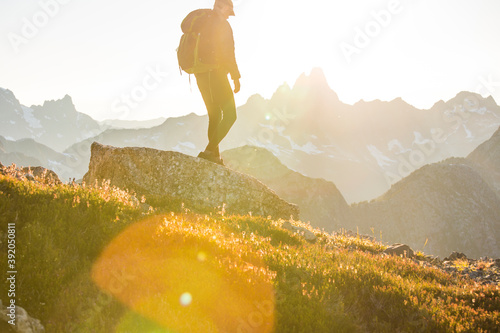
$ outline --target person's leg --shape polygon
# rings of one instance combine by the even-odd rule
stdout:
[[[219,144],[224,139],[235,122],[237,117],[236,114],[236,107],[233,92],[226,74],[219,72],[214,72],[212,79],[212,90],[215,103],[222,112],[222,120],[220,120],[216,130],[216,132],[210,141],[210,148],[219,155]]]
[[[196,77],[197,83],[206,107],[209,120],[208,129],[208,140],[209,142],[206,149],[215,153],[215,147],[219,148],[218,147],[219,140],[217,140],[218,134],[218,128],[222,118],[222,112],[220,106],[216,102],[216,98],[215,100],[216,93],[214,89],[216,82],[214,73],[210,72],[205,73],[200,73],[195,75]]]

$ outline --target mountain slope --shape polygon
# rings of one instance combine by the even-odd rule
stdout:
[[[334,184],[323,179],[315,179],[304,176],[287,168],[270,152],[262,148],[246,146],[225,151],[222,155],[227,166],[237,171],[253,176],[268,186],[284,199],[299,206],[301,220],[310,222],[314,228],[323,228],[329,232],[337,230],[344,225],[349,208],[345,200]]]
[[[10,90],[0,88],[0,111],[2,115],[0,119],[0,134],[5,137],[11,140],[36,136],[36,133],[42,131],[41,125],[38,120],[34,116],[32,110],[21,105]]]
[[[500,257],[500,199],[474,168],[454,159],[425,166],[391,187],[389,191],[375,200],[358,204],[352,206],[352,227],[359,226],[363,232],[369,233],[371,228],[382,232],[384,241],[395,242],[403,242],[417,249],[425,248],[426,252],[445,257],[453,251],[463,252],[472,257],[478,258],[482,256]]]
[[[319,239],[314,245],[281,228],[282,222],[261,217],[204,215],[179,210],[163,215],[144,215],[136,199],[124,192],[106,186],[97,188],[66,185],[46,186],[38,183],[18,181],[9,176],[0,175],[0,206],[6,209],[0,216],[1,240],[6,239],[8,222],[16,221],[16,245],[23,258],[17,262],[23,278],[16,281],[16,296],[31,316],[40,320],[48,332],[211,332],[349,332],[494,332],[500,324],[498,285],[485,286],[424,264],[420,265],[409,259],[382,255],[383,245],[356,238],[333,236],[313,229]],[[0,269],[7,271],[7,260],[1,260]],[[2,256],[7,256],[6,247],[1,247]],[[7,288],[7,279],[1,285]]]
[[[467,156],[467,160],[471,161],[484,178],[487,180],[500,197],[500,127],[487,142],[485,142],[475,149],[472,153]]]

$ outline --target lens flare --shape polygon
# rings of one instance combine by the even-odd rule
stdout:
[[[197,259],[202,262],[207,260],[207,256],[206,253],[202,252],[199,252],[197,256]]]
[[[186,292],[187,293],[183,293],[180,298],[180,304],[184,306],[189,306],[192,302],[192,295],[190,293]]]
[[[172,217],[158,216],[130,226],[114,239],[104,250],[94,265],[92,271],[92,278],[102,291],[112,295],[126,306],[130,311],[117,326],[126,330],[135,314],[144,320],[133,324],[147,323],[148,327],[160,328],[167,332],[273,332],[275,318],[274,303],[274,291],[267,274],[269,268],[256,258],[244,257],[231,247],[232,239],[221,234],[214,237],[209,234],[218,232],[198,224],[191,224],[176,220],[170,221],[165,228],[165,220]],[[243,269],[250,266],[256,269]]]

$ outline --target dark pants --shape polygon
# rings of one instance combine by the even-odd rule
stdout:
[[[219,156],[219,144],[226,135],[236,120],[236,107],[233,92],[228,80],[227,73],[216,70],[210,72],[195,74],[197,83],[207,109],[209,119],[208,132],[208,138],[209,142],[206,149],[213,152]]]

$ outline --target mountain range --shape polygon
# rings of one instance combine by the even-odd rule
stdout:
[[[373,199],[383,194],[395,183],[426,164],[438,162],[451,157],[465,157],[491,136],[500,125],[500,108],[491,97],[484,98],[474,93],[462,92],[447,102],[439,101],[429,110],[420,110],[399,99],[386,102],[377,100],[369,102],[361,101],[353,105],[344,104],[329,86],[321,69],[315,69],[308,75],[301,75],[292,88],[284,83],[269,100],[255,94],[238,109],[238,120],[220,147],[224,150],[249,145],[265,148],[270,151],[291,169],[309,177],[322,178],[335,184],[349,203]],[[45,102],[43,106],[26,107],[21,105],[12,92],[2,89],[0,93],[0,108],[3,116],[0,122],[0,135],[11,141],[29,137],[65,155],[64,159],[55,161],[67,166],[72,172],[63,171],[62,178],[81,178],[86,171],[90,157],[90,146],[93,140],[118,147],[133,146],[176,151],[195,156],[206,146],[207,117],[194,114],[167,119],[160,125],[149,128],[109,128],[76,111],[69,95],[58,101]]]
[[[418,249],[445,257],[452,250],[462,250],[472,256],[500,256],[499,230],[500,162],[499,142],[500,108],[491,97],[484,98],[475,93],[461,92],[451,100],[438,102],[428,110],[417,109],[399,98],[391,101],[361,101],[353,105],[344,104],[329,86],[321,69],[315,69],[308,75],[301,75],[292,88],[284,83],[269,100],[255,94],[238,109],[238,120],[221,146],[227,166],[259,179],[287,201],[297,203],[301,209],[301,218],[315,226],[331,231],[341,228],[359,229],[363,233],[382,233],[384,241],[405,242]],[[63,179],[80,178],[88,171],[91,144],[95,141],[117,147],[144,147],[181,152],[195,157],[205,147],[208,118],[192,113],[182,117],[153,120],[149,122],[98,122],[77,110],[69,96],[57,101],[48,101],[42,106],[23,107],[10,90],[0,89],[0,160],[3,164],[40,165],[53,170]]]
[[[454,251],[462,251],[475,258],[483,256],[500,257],[500,210],[499,181],[500,163],[493,164],[500,153],[500,128],[494,135],[465,158],[452,158],[422,167],[394,185],[386,193],[374,200],[351,205],[351,225],[359,227],[361,232],[368,233],[372,231],[381,232],[386,240],[398,240],[419,249],[423,249],[427,252],[444,257]]]
[[[262,148],[245,146],[223,152],[224,161],[228,167],[257,178],[277,193],[280,197],[299,206],[302,220],[310,222],[314,227],[322,228],[329,232],[344,228],[391,243],[402,242],[417,250],[421,250],[444,258],[453,251],[463,252],[472,258],[488,256],[495,258],[500,256],[500,164],[498,158],[500,151],[500,128],[490,139],[482,144],[465,158],[451,158],[422,167],[396,183],[385,193],[374,200],[348,205],[334,183],[304,176],[286,167],[268,151]]]
[[[3,137],[12,141],[26,138],[30,138],[57,151],[62,151],[69,146],[75,143],[98,134],[102,131],[101,126],[89,116],[79,112],[77,112],[70,96],[66,95],[61,100],[55,101],[47,101],[41,106],[34,106],[28,107],[21,105],[10,90],[1,89],[0,92],[0,108],[2,115],[0,122],[0,132]]]

